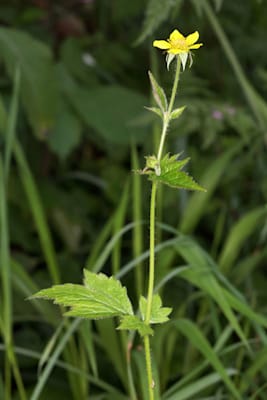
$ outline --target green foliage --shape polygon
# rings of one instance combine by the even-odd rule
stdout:
[[[196,346],[198,350],[202,352],[207,360],[213,365],[214,369],[216,369],[223,380],[228,387],[234,398],[240,400],[242,396],[238,392],[236,388],[226,372],[224,367],[217,356],[212,347],[208,342],[205,337],[194,323],[189,320],[185,319],[181,319],[177,321],[176,320],[175,325],[187,338],[189,340]]]
[[[152,303],[152,308],[151,313],[150,324],[160,324],[168,321],[169,319],[168,315],[172,312],[172,308],[168,307],[162,307],[162,301],[159,295],[157,294],[153,296]],[[145,316],[147,307],[147,300],[145,297],[141,296],[139,303],[139,307],[141,314],[143,320],[145,320]]]
[[[23,104],[26,110],[29,119],[36,135],[44,139],[47,133],[54,125],[57,113],[59,93],[54,67],[52,61],[52,54],[50,48],[44,43],[33,38],[26,33],[14,29],[0,27],[0,48],[1,58],[4,62],[10,77],[13,78],[16,65],[19,66],[21,74],[21,92]]]
[[[126,288],[121,286],[120,282],[113,277],[108,278],[107,276],[101,273],[97,274],[84,270],[84,286],[71,284],[56,285],[48,289],[44,289],[35,294],[32,298],[42,298],[52,300],[57,304],[63,305],[72,308],[64,314],[67,316],[73,316],[92,319],[106,318],[133,314],[132,307],[127,295]]]
[[[62,159],[64,159],[80,144],[82,131],[82,124],[80,120],[73,113],[71,108],[67,104],[63,104],[57,119],[56,118],[55,124],[48,137],[48,142],[52,150]]]
[[[182,0],[175,1],[171,0],[149,0],[146,11],[146,14],[141,33],[137,39],[137,43],[141,43],[143,41],[156,30],[161,23],[168,19],[170,15],[173,11],[175,7],[180,7],[184,1]]]
[[[142,122],[142,112],[143,106],[146,101],[145,97],[133,90],[114,85],[100,87],[88,91],[80,87],[74,86],[70,88],[66,88],[67,95],[70,102],[82,119],[84,123],[98,132],[102,140],[109,141],[112,145],[119,144],[128,144],[132,141],[139,142],[143,140],[145,136],[145,131]],[[117,101],[114,103],[114,98]]]
[[[159,106],[163,116],[165,111],[166,112],[168,108],[168,104],[167,99],[165,93],[163,89],[157,82],[152,73],[149,71],[148,73],[152,89],[152,93],[155,101],[158,105]]]
[[[267,9],[262,1],[230,2],[219,0],[165,1],[159,0],[126,2],[122,0],[80,2],[79,7],[66,2],[17,2],[2,0],[0,8],[0,146],[1,150],[0,209],[1,310],[0,315],[0,399],[42,399],[60,397],[72,400],[95,399],[148,399],[144,352],[139,336],[150,336],[156,400],[237,398],[265,400],[267,375],[266,360],[266,209],[267,194],[266,177],[266,52],[262,51],[266,43]],[[166,323],[169,309],[154,299],[152,306],[158,304],[153,330],[143,320],[147,304],[145,299],[140,300],[139,311],[133,314],[146,284],[148,251],[148,186],[139,174],[130,175],[130,169],[138,170],[147,151],[153,142],[157,147],[160,126],[166,114],[174,62],[167,73],[164,55],[151,47],[153,39],[166,39],[175,27],[186,34],[197,28],[204,43],[203,52],[195,55],[194,67],[181,72],[180,92],[173,105],[166,152],[170,151],[167,162],[184,150],[184,159],[172,159],[174,180],[188,164],[178,165],[190,156],[190,173],[207,191],[190,192],[165,190],[163,185],[158,185],[156,225],[156,291],[159,287],[163,304],[172,304],[172,322]],[[49,302],[24,300],[44,287],[63,282],[79,282],[81,264],[97,273],[115,271],[120,278],[128,293],[132,301],[118,318],[63,320],[60,311]],[[160,183],[163,168],[155,156],[150,156],[144,172]],[[155,96],[151,100],[146,72],[152,70]],[[130,166],[130,145],[137,142],[133,162]],[[131,46],[138,36],[142,46]],[[143,109],[145,104],[160,120]],[[74,285],[89,292],[86,286]],[[18,74],[14,88],[15,70]],[[188,236],[178,234],[177,229]]]
[[[151,327],[138,318],[137,316],[130,315],[128,316],[123,317],[121,322],[117,329],[122,330],[133,330],[133,331],[137,330],[139,334],[143,337],[147,335],[153,335],[153,331]]]
[[[178,159],[181,154],[176,154],[171,156],[167,153],[158,164],[158,162],[155,156],[147,157],[146,166],[142,173],[148,174],[149,180],[162,183],[174,188],[192,190],[204,191],[206,190],[196,183],[191,176],[180,170],[185,166],[189,160],[189,158],[182,160]]]

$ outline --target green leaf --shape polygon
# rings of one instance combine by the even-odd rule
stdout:
[[[204,193],[195,193],[191,196],[183,213],[180,225],[179,230],[184,233],[188,233],[192,232],[200,219],[205,212],[208,208],[208,204],[212,195],[219,184],[222,176],[227,170],[229,168],[231,168],[230,163],[233,157],[242,149],[243,143],[237,142],[239,143],[223,154],[219,157],[211,164],[209,166],[202,176],[201,181],[206,189],[208,190]]]
[[[117,329],[122,330],[137,330],[141,336],[149,335],[153,335],[153,331],[151,327],[150,326],[146,324],[136,316],[132,315],[128,315],[124,317],[123,317],[121,322]]]
[[[179,154],[172,155],[166,154],[160,162],[160,174],[156,173],[158,171],[152,171],[154,170],[148,172],[150,180],[163,183],[174,188],[193,190],[205,191],[205,189],[203,188],[193,180],[193,178],[186,173],[182,171],[180,171],[183,167],[189,160],[189,158],[182,160],[178,160]]]
[[[226,295],[227,291],[223,289],[212,273],[212,272],[208,267],[204,268],[202,267],[194,267],[186,269],[181,272],[180,276],[199,288],[204,292],[210,295],[217,303],[225,315],[231,325],[245,345],[248,347],[248,344],[244,333],[233,311],[232,312],[231,304],[228,297]]]
[[[219,262],[218,263],[224,273],[228,272],[236,259],[244,243],[254,232],[260,226],[265,222],[267,211],[266,207],[259,207],[244,215],[233,227],[227,237],[226,243],[225,243],[219,258]]]
[[[202,391],[206,391],[210,386],[220,383],[222,379],[220,374],[214,372],[200,378],[190,382],[186,385],[176,391],[172,395],[164,396],[164,400],[190,400],[195,397],[196,395],[199,400],[199,396]],[[236,374],[236,371],[231,369],[227,369],[226,372],[228,375],[232,375]],[[171,387],[168,391],[172,389]]]
[[[143,109],[148,99],[136,91],[116,85],[104,85],[88,90],[83,87],[76,84],[66,70],[61,64],[58,72],[61,77],[61,81],[63,86],[63,90],[69,102],[76,112],[87,126],[94,129],[96,134],[98,134],[103,144],[107,141],[108,143],[117,144],[128,144],[132,140],[136,142],[143,141],[147,133],[144,118],[145,113]]]
[[[16,65],[20,68],[21,76],[21,91],[22,101],[30,122],[36,134],[40,137],[44,138],[46,134],[53,126],[56,118],[59,94],[52,58],[52,54],[48,46],[25,33],[14,29],[0,27],[0,57],[4,62],[10,78],[13,78]]]
[[[184,106],[173,110],[171,113],[170,118],[172,119],[176,119],[180,117],[180,116],[183,112],[186,107],[187,106]]]
[[[207,340],[199,329],[194,323],[189,320],[185,319],[180,319],[174,324],[190,341],[203,355],[212,365],[219,374],[226,385],[234,397],[236,399],[241,400],[241,397],[236,388],[230,379],[226,370],[211,346]]]
[[[225,294],[224,288],[216,276],[215,273],[218,268],[206,252],[196,243],[188,237],[184,237],[184,240],[179,241],[176,245],[176,247],[180,255],[186,260],[189,265],[188,268],[181,271],[180,276],[193,284],[212,297],[217,303],[224,314],[237,334],[246,346],[248,346],[247,340],[237,318],[232,310],[231,305]]]
[[[7,116],[7,112],[5,108],[4,102],[2,97],[0,97],[0,132],[1,134],[5,133],[7,124],[7,120],[8,120]]]
[[[153,75],[149,70],[148,73],[152,89],[152,92],[154,99],[160,108],[162,112],[167,111],[168,106],[167,99],[165,93],[163,89],[157,82]]]
[[[169,18],[171,13],[175,7],[180,8],[184,0],[149,0],[144,21],[142,30],[140,35],[137,40],[138,45],[143,41],[157,29],[160,24]]]
[[[108,278],[107,276],[101,273],[97,274],[84,270],[84,286],[80,285],[72,284],[56,285],[48,289],[41,290],[30,298],[43,298],[52,300],[57,304],[63,305],[72,308],[64,315],[93,319],[106,318],[131,314],[133,314],[132,306],[126,292],[126,288],[121,286],[121,283],[113,277]]]
[[[77,145],[79,145],[81,138],[82,125],[80,121],[67,104],[63,104],[59,115],[52,130],[49,134],[48,138],[48,142],[50,147],[61,159],[65,159]]]
[[[159,109],[161,108],[153,107],[146,107],[145,105],[145,109],[146,109],[156,114],[161,118],[163,118],[163,114],[161,110]]]
[[[151,317],[149,322],[152,324],[155,324],[167,322],[169,320],[168,315],[172,312],[172,308],[166,307],[162,307],[162,301],[159,295],[157,294],[153,296],[152,302]],[[147,299],[142,296],[140,297],[139,306],[143,321],[144,320],[145,320],[146,311],[147,307]]]

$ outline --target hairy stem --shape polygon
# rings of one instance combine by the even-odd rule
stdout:
[[[145,319],[145,324],[150,325],[152,307],[155,273],[155,224],[156,206],[157,184],[158,183],[154,182],[152,184],[150,204],[150,247],[149,272],[147,298],[147,305]],[[179,77],[181,64],[180,58],[176,57],[177,62],[175,76],[170,100],[167,111],[164,116],[160,141],[157,158],[159,162],[161,160],[163,149],[170,120],[170,116],[173,109],[176,94],[179,81]],[[147,375],[149,396],[149,400],[154,400],[154,384],[152,370],[152,365],[150,343],[150,335],[144,335],[144,343]]]
[[[177,62],[175,75],[171,96],[170,101],[169,103],[167,112],[165,113],[162,130],[159,148],[158,151],[157,159],[160,161],[162,154],[165,141],[168,127],[170,122],[170,115],[172,111],[178,86],[180,73],[181,63],[180,58],[176,57]]]

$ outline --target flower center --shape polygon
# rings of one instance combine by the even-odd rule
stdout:
[[[188,50],[188,47],[185,39],[178,39],[170,41],[170,45],[171,44],[173,48],[183,50]]]

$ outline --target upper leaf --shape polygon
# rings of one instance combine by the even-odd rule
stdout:
[[[150,324],[155,324],[167,322],[169,320],[168,316],[171,312],[173,308],[166,307],[162,307],[162,301],[159,295],[157,294],[153,296],[151,313]],[[145,317],[147,305],[147,299],[142,296],[140,297],[139,306],[140,310],[143,320],[145,320]]]
[[[180,116],[183,112],[185,108],[185,106],[182,107],[181,107],[174,109],[171,113],[170,118],[172,119],[176,119],[180,117]]]
[[[105,318],[133,314],[132,305],[127,295],[126,288],[122,286],[120,282],[113,277],[108,278],[107,276],[101,273],[97,274],[84,270],[85,279],[84,280],[84,286],[80,285],[72,284],[56,285],[50,288],[42,290],[31,297],[34,298],[43,298],[53,300],[57,304],[71,307],[70,311],[66,312],[65,315],[94,319]]]
[[[153,96],[156,102],[160,108],[163,114],[167,109],[168,105],[167,100],[165,93],[163,89],[157,82],[153,75],[149,70],[148,73],[151,84]]]
[[[152,112],[156,114],[162,119],[163,117],[163,113],[160,108],[156,107],[146,107],[145,105],[145,109],[147,109],[147,110]]]
[[[160,182],[172,187],[177,188],[183,189],[194,190],[205,191],[205,189],[195,182],[191,176],[181,170],[184,166],[189,160],[189,158],[182,160],[178,160],[179,154],[172,155],[166,154],[160,162],[159,168],[156,170],[145,168],[143,172],[148,174],[150,180]],[[161,170],[159,175],[158,170]]]

